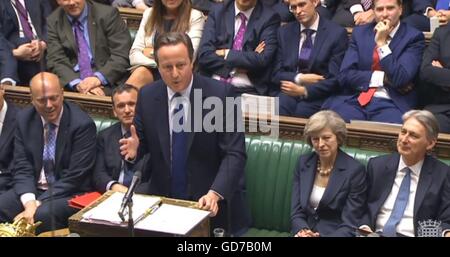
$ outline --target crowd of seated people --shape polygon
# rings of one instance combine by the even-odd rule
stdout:
[[[0,2],[2,17],[0,29],[0,80],[3,85],[27,85],[32,76],[43,69],[58,75],[62,87],[68,90],[90,95],[110,95],[114,88],[124,83],[140,88],[160,79],[153,51],[155,39],[163,33],[177,31],[187,33],[193,41],[195,69],[202,74],[232,85],[238,95],[244,93],[279,97],[279,115],[308,118],[319,110],[328,109],[336,111],[348,122],[355,120],[401,123],[401,115],[412,108],[426,108],[436,114],[444,132],[450,133],[446,75],[449,67],[443,40],[448,33],[447,24],[450,15],[449,0],[406,1],[396,0],[283,0],[277,1],[255,0],[200,1],[180,0],[172,2],[163,0],[145,1],[43,0],[30,2],[22,0]],[[133,42],[119,13],[113,6],[138,7],[143,1],[146,6],[139,28]],[[427,50],[422,32],[430,29],[430,19],[438,19],[440,26]],[[344,27],[354,27],[350,39],[346,38]],[[205,5],[209,6],[200,11],[192,6]],[[418,94],[425,96],[418,100]]]
[[[450,64],[448,15],[449,1],[430,1],[429,5],[419,6],[427,1],[409,1],[405,7],[402,0],[345,1],[295,0],[268,2],[257,0],[231,0],[212,4],[205,15],[191,6],[190,0],[154,0],[145,11],[134,43],[117,8],[89,0],[56,0],[59,7],[51,12],[50,1],[0,1],[0,144],[0,223],[22,218],[29,221],[40,220],[44,222],[38,232],[67,226],[67,218],[76,211],[67,206],[67,199],[91,189],[91,178],[97,191],[126,191],[133,168],[143,159],[158,172],[145,174],[142,192],[198,201],[200,206],[217,216],[213,223],[222,226],[227,219],[227,202],[237,205],[242,213],[233,213],[232,234],[241,235],[250,224],[242,182],[246,158],[244,133],[199,133],[195,135],[173,131],[173,117],[188,111],[191,90],[201,88],[204,92],[220,99],[245,93],[274,96],[280,98],[280,114],[310,118],[304,132],[315,153],[300,157],[294,180],[292,200],[292,234],[300,237],[331,236],[353,236],[354,228],[390,236],[417,236],[417,222],[426,219],[437,219],[443,222],[444,235],[450,235],[450,168],[427,154],[435,146],[438,131],[450,133]],[[397,153],[372,159],[366,170],[339,149],[345,137],[345,121],[364,120],[403,124],[397,142]],[[112,96],[113,110],[120,123],[101,133],[96,141],[95,126],[90,117],[75,105],[65,102],[62,89],[91,95]],[[32,106],[20,111],[3,99],[4,85],[30,85]],[[422,33],[412,20],[401,16],[409,9],[422,18],[437,16],[441,24],[427,48]],[[232,159],[233,175],[225,177],[223,163]],[[57,210],[52,218],[49,202],[52,198]],[[189,138],[192,145],[188,153],[181,151]],[[355,26],[349,40],[344,26]],[[421,89],[427,98],[417,101]],[[205,151],[212,157],[207,161],[202,157]],[[410,111],[423,106],[425,111]],[[286,8],[291,13],[283,19]],[[181,124],[189,117],[181,116]],[[174,166],[170,160],[178,160]]]

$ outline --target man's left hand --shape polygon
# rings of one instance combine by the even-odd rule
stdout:
[[[198,207],[204,210],[207,210],[211,212],[210,215],[210,217],[212,217],[216,216],[219,209],[218,204],[219,199],[220,201],[220,197],[214,192],[210,190],[207,194],[201,197],[198,201]]]
[[[300,86],[290,81],[281,81],[281,91],[286,94],[294,97],[301,96],[305,95],[305,88],[302,86]]]

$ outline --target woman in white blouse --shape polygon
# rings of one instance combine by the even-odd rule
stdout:
[[[167,32],[186,32],[192,40],[194,51],[194,58],[195,58],[202,34],[205,21],[205,17],[202,12],[192,8],[190,0],[155,0],[152,8],[147,9],[144,13],[141,21],[140,26],[130,52],[130,61],[132,73],[126,83],[130,84],[138,88],[150,83],[160,78],[157,69],[153,53],[153,47],[156,37],[162,33]]]

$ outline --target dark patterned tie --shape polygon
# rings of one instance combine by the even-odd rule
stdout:
[[[56,125],[52,123],[47,123],[45,126],[45,140],[43,154],[43,164],[44,172],[46,176],[47,183],[49,184],[53,183],[55,179],[54,174],[55,153],[56,143]]]
[[[315,30],[309,29],[303,29],[302,34],[303,32],[306,36],[306,37],[301,47],[298,57],[298,70],[299,72],[303,71],[307,69],[309,65],[309,61],[313,46],[312,37],[312,36],[315,32]]]
[[[383,235],[385,236],[396,237],[396,228],[402,218],[407,205],[409,199],[411,179],[411,170],[407,167],[402,170],[406,173],[404,177],[400,186],[398,194],[392,211],[390,216],[383,229]]]
[[[22,5],[20,1],[18,0],[15,1],[15,6],[18,13],[19,19],[23,30],[24,36],[31,40],[35,39],[34,38],[34,35],[30,24],[28,21],[28,13],[26,7],[27,6]]]
[[[179,199],[187,199],[187,173],[186,169],[187,151],[187,134],[184,130],[178,131],[175,127],[179,128],[182,127],[185,121],[183,105],[176,99],[181,96],[179,93],[176,93],[171,101],[176,101],[177,105],[173,113],[172,120],[172,166],[171,189],[171,197]]]
[[[84,36],[83,29],[84,31],[83,24],[76,20],[73,23],[74,30],[75,34],[75,38],[78,46],[78,61],[80,73],[80,78],[83,79],[92,76],[93,74],[91,66],[91,63],[88,50],[89,50],[89,47],[87,42]]]

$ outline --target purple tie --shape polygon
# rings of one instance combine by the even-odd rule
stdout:
[[[311,55],[313,45],[312,40],[312,36],[315,32],[315,30],[309,29],[305,29],[301,32],[305,33],[306,37],[302,45],[298,58],[298,71],[300,72],[308,68],[310,55]]]
[[[25,36],[26,37],[31,40],[34,39],[34,35],[32,31],[32,29],[28,21],[28,13],[25,6],[21,4],[22,3],[18,0],[16,0],[15,3],[16,3],[15,6],[18,13],[19,19],[22,26],[23,32]]]
[[[75,20],[73,23],[73,25],[75,33],[75,38],[77,42],[78,48],[78,61],[80,72],[80,78],[83,79],[92,76],[93,74],[91,66],[91,62],[90,60],[88,51],[89,47],[83,33],[83,26],[79,21]]]
[[[241,51],[243,46],[244,37],[246,29],[246,22],[247,18],[246,17],[243,13],[239,12],[238,15],[241,20],[241,23],[237,33],[234,39],[232,49],[237,51]],[[232,78],[225,78],[221,77],[221,81],[228,82],[226,83],[231,83]]]
[[[370,9],[372,5],[372,0],[361,0],[361,3],[364,8],[365,11],[366,9],[366,11]]]

